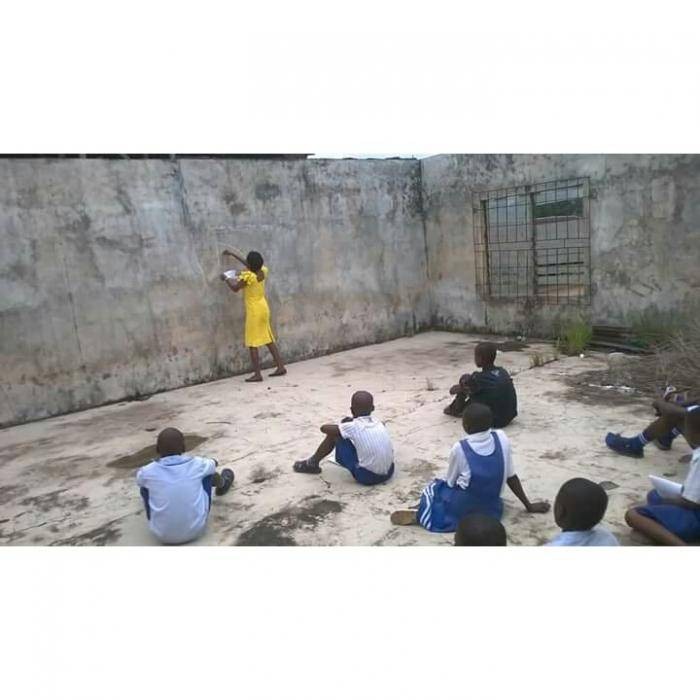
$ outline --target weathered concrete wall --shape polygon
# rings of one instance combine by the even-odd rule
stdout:
[[[589,177],[592,192],[590,211],[592,305],[585,311],[598,324],[626,324],[639,312],[689,311],[700,306],[700,155],[448,155],[425,159],[421,162],[433,316],[436,327],[457,330],[480,328],[500,332],[547,333],[566,308],[504,301],[481,301],[476,292],[472,210],[472,193],[476,191],[529,184],[571,177]]]
[[[243,303],[217,278],[222,269],[219,253],[226,243],[262,251],[271,270],[267,291],[282,353],[290,360],[401,336],[426,327],[430,322],[419,163],[411,160],[359,161],[179,160],[104,160],[0,159],[0,425],[15,423],[225,376],[248,368],[248,354],[243,345]]]

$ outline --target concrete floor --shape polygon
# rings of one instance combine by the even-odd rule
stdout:
[[[449,388],[463,371],[470,370],[476,336],[433,332],[290,365],[288,376],[251,386],[238,377],[160,394],[140,402],[125,402],[0,431],[0,544],[102,544],[147,545],[156,543],[148,531],[134,476],[137,467],[146,462],[158,430],[172,425],[204,442],[191,451],[214,457],[235,470],[236,480],[230,494],[214,501],[207,534],[196,544],[401,545],[449,544],[453,536],[432,534],[418,527],[393,527],[388,518],[394,509],[415,504],[426,481],[444,473],[451,444],[462,436],[460,421],[443,415]],[[673,473],[682,480],[688,467],[677,460],[690,449],[678,443],[669,454],[650,448],[644,461],[620,457],[608,451],[602,442],[606,430],[636,432],[652,417],[648,399],[592,385],[584,373],[606,368],[605,355],[568,358],[530,369],[532,355],[552,356],[552,346],[534,343],[521,351],[500,352],[498,362],[514,374],[521,414],[506,431],[512,440],[517,471],[530,498],[553,500],[561,483],[576,475],[613,483],[605,523],[625,545],[645,543],[624,524],[623,512],[649,489],[647,474]],[[374,392],[377,416],[386,422],[395,443],[397,475],[386,485],[367,488],[355,484],[346,471],[327,461],[320,477],[292,473],[292,461],[310,455],[321,438],[318,426],[348,414],[350,394],[360,388]],[[504,520],[510,544],[539,545],[558,532],[551,515],[529,515],[507,489]]]

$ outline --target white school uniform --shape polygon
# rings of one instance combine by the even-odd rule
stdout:
[[[215,460],[182,454],[165,457],[150,463],[138,470],[136,479],[138,486],[148,490],[148,500],[150,508],[149,528],[160,541],[167,544],[178,544],[190,541],[200,536],[205,531],[210,505],[210,501],[203,485],[203,478],[215,474],[216,466]]]
[[[601,526],[597,526],[589,530],[583,531],[563,531],[548,543],[546,546],[620,546],[617,538],[610,532]]]
[[[390,436],[384,424],[370,415],[356,417],[351,421],[337,424],[342,437],[351,441],[357,453],[359,466],[378,475],[387,475],[394,460],[394,452]]]

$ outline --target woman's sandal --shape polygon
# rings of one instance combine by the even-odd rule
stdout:
[[[293,466],[294,471],[299,473],[314,474],[320,474],[322,470],[318,464],[315,464],[307,459],[295,462]]]
[[[269,375],[270,377],[274,377],[283,376],[287,374],[287,370],[285,369],[283,370],[277,370],[270,374]]]
[[[262,376],[254,375],[245,380],[245,382],[262,382],[263,380]]]

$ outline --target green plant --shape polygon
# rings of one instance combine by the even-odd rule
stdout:
[[[556,343],[557,349],[568,355],[574,355],[582,353],[591,341],[593,334],[592,326],[588,321],[581,317],[576,317],[565,320],[561,325]]]

